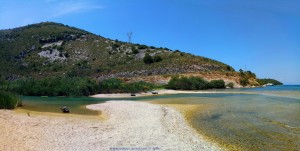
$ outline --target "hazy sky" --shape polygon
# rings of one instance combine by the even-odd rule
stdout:
[[[161,47],[167,47],[218,60],[233,66],[236,70],[243,69],[250,70],[255,73],[260,78],[274,78],[287,84],[300,84],[300,0],[65,0],[0,0],[0,29],[6,29],[44,21],[54,21],[84,29],[93,33],[109,38],[127,41],[126,32],[133,32],[132,41],[136,43],[151,45]]]

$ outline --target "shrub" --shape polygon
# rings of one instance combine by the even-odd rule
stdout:
[[[209,88],[214,88],[218,89],[221,88],[225,88],[225,82],[222,80],[213,80],[209,82]]]
[[[129,83],[125,83],[121,80],[116,78],[110,78],[112,79],[107,79],[100,82],[99,85],[100,89],[100,93],[132,93],[143,92],[148,91],[154,88],[155,85],[142,81]]]
[[[159,62],[163,60],[162,59],[159,55],[155,55],[153,58],[154,63],[155,62]]]
[[[235,71],[234,68],[230,67],[232,66],[227,65],[226,68],[227,71]]]
[[[145,92],[150,90],[154,88],[154,85],[153,84],[142,81],[138,81],[140,82],[135,82],[129,83],[124,85],[125,90],[124,92],[136,93],[139,92]]]
[[[4,91],[0,91],[0,109],[13,109],[17,107],[17,106],[21,106],[22,105],[22,101],[20,97],[18,95],[8,92]]]
[[[164,49],[163,47],[164,50],[171,51],[170,49],[165,47]]]
[[[240,78],[240,82],[241,86],[245,87],[249,82],[247,78],[242,78],[241,80]]]
[[[256,75],[250,71],[244,71],[241,69],[239,70],[240,74],[240,84],[244,87],[248,85],[249,83],[249,79],[252,79],[250,78],[255,79],[256,79]]]
[[[11,83],[9,90],[10,88],[10,90],[19,94],[30,96],[86,96],[97,93],[97,85],[96,81],[88,78],[80,77],[48,77],[50,78],[38,79],[31,79],[19,80]]]
[[[175,89],[176,90],[177,89],[176,84],[177,86],[177,81],[179,81],[179,77],[177,76],[173,76],[166,86],[164,86],[168,89]]]
[[[234,88],[234,83],[231,82],[227,84],[226,87],[233,88]]]
[[[60,52],[61,51],[64,49],[62,46],[58,46],[57,48]]]
[[[181,90],[202,90],[212,88],[225,88],[225,82],[222,80],[213,80],[209,82],[200,77],[192,77],[194,76],[187,78],[189,77],[181,77],[175,76],[171,78],[171,79],[166,86],[166,88],[170,89]]]
[[[149,64],[156,62],[158,62],[162,61],[162,58],[158,55],[156,55],[153,57],[147,53],[147,55],[146,53],[143,59],[144,63]]]
[[[112,47],[116,47],[117,48],[121,46],[121,44],[117,42],[115,43],[113,43]]]
[[[177,76],[171,78],[171,79],[166,86],[166,88],[170,89],[181,90],[198,90],[207,89],[207,81],[200,77],[189,77],[191,78],[183,77],[175,77]]]
[[[209,87],[207,87],[208,83],[207,81],[200,77],[190,77],[190,81],[192,85],[191,85],[193,90],[197,90],[206,89]]]
[[[5,80],[4,76],[0,75],[0,90],[2,90],[6,91],[8,89],[9,83],[7,80]]]
[[[121,84],[123,83],[120,79],[114,78],[110,78],[112,79],[107,79],[102,81],[99,83],[100,89],[100,93],[114,93],[118,92],[118,90],[122,89],[123,85]]]
[[[138,49],[147,49],[148,47],[149,46],[143,45],[138,45]]]
[[[153,63],[153,60],[152,55],[151,57],[148,53],[146,54],[145,55],[143,59],[144,63],[149,64]]]
[[[135,48],[132,48],[132,53],[134,54],[138,54],[139,52],[139,50]]]

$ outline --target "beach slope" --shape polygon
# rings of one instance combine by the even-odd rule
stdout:
[[[201,138],[194,130],[187,125],[185,120],[179,112],[172,108],[143,102],[125,101],[107,101],[109,102],[98,104],[88,105],[87,109],[98,110],[102,112],[102,118],[84,118],[84,116],[55,116],[39,115],[29,116],[25,114],[16,113],[12,111],[0,110],[0,134],[0,150],[104,150],[169,150],[187,151],[192,150],[219,150],[219,148]],[[105,120],[102,119],[105,115]]]

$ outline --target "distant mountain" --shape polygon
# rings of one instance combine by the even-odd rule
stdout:
[[[203,76],[208,79],[215,79],[227,77],[228,81],[232,81],[238,84],[238,73],[230,66],[221,62],[207,58],[194,55],[176,50],[171,50],[167,48],[149,46],[124,42],[108,39],[80,29],[57,23],[51,22],[44,22],[12,29],[0,30],[0,74],[10,80],[21,78],[32,77],[38,78],[63,75],[70,76],[87,76],[99,79],[111,77],[118,77],[130,80],[142,78],[146,79],[150,77],[156,82],[153,78],[157,76],[163,79],[169,75],[178,74],[198,74]]]

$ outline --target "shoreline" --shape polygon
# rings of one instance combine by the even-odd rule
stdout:
[[[135,93],[136,96],[131,96],[131,93],[120,93],[102,94],[97,94],[89,96],[89,97],[96,98],[132,98],[137,97],[154,96],[162,95],[175,94],[219,94],[254,94],[256,93],[248,92],[226,92],[210,90],[172,90],[164,89],[162,90],[156,90],[148,92]],[[152,94],[152,92],[156,92],[159,94]]]
[[[190,127],[182,114],[173,108],[146,102],[126,101],[112,101],[114,100],[103,103],[89,105],[85,106],[89,109],[100,111],[104,113],[96,118],[83,118],[83,116],[57,116],[41,115],[35,114],[31,116],[13,111],[5,110],[0,110],[0,134],[0,150],[89,150],[109,150],[121,148],[147,148],[144,150],[151,150],[155,149],[160,150],[221,150],[218,146],[206,140],[197,133],[194,129]]]

